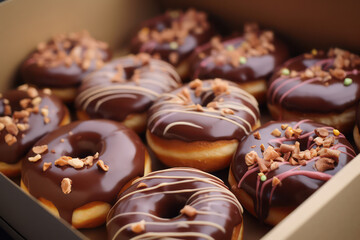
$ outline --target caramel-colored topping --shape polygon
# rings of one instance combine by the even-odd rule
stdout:
[[[94,157],[92,156],[87,156],[86,158],[82,159],[80,159],[84,162],[85,166],[92,166],[93,164]]]
[[[41,154],[48,150],[48,146],[46,145],[41,145],[39,146],[34,146],[32,149],[32,151],[36,154]]]
[[[183,209],[180,210],[180,213],[185,215],[190,218],[194,217],[195,215],[196,217],[197,211],[194,207],[187,205],[185,205]]]
[[[277,186],[277,185],[281,184],[281,182],[277,177],[273,177],[272,180],[272,186]]]
[[[39,154],[35,155],[34,157],[30,157],[29,156],[28,161],[32,162],[36,162],[40,160],[41,159],[41,155]]]
[[[203,83],[200,79],[196,79],[194,80],[189,83],[189,87],[192,89],[195,89],[199,87],[202,87]]]
[[[320,137],[325,138],[329,135],[329,133],[327,129],[325,128],[318,128],[314,130],[315,134]]]
[[[235,114],[233,110],[228,108],[224,108],[222,109],[221,110],[221,115],[225,116],[226,115],[234,115]]]
[[[141,220],[140,222],[135,223],[131,225],[131,230],[135,233],[140,233],[144,231],[145,231],[145,220]]]
[[[328,148],[332,146],[334,144],[335,138],[334,136],[330,136],[332,137],[328,137],[324,140],[323,145],[324,147]]]
[[[252,151],[250,152],[245,155],[245,162],[247,166],[251,166],[257,162],[258,155],[257,154],[255,151]]]
[[[34,98],[38,96],[38,92],[36,88],[32,87],[28,87],[27,90],[27,95],[28,93],[29,97]]]
[[[68,160],[68,165],[69,165],[76,169],[81,168],[84,166],[84,162],[78,158],[72,158]]]
[[[280,146],[280,152],[282,153],[293,152],[295,150],[295,146],[294,145],[282,144]]]
[[[229,88],[228,83],[218,78],[216,78],[211,84],[212,91],[214,92],[215,96],[216,96],[220,95],[224,93],[228,94],[229,92]]]
[[[73,158],[67,156],[63,156],[59,158],[60,159],[55,160],[54,164],[57,166],[61,166],[60,167],[68,165],[68,161]]]
[[[6,134],[5,137],[5,142],[10,146],[17,142],[17,141],[16,137],[10,134]]]
[[[285,137],[289,139],[290,138],[292,137],[294,133],[292,128],[291,127],[287,127],[285,131]]]
[[[337,163],[338,163],[340,154],[341,152],[338,150],[326,148],[321,148],[323,149],[320,149],[318,153],[320,157],[324,157],[333,159]]]
[[[271,133],[271,135],[275,136],[276,137],[280,137],[281,135],[281,131],[280,133],[279,129],[275,128]]]
[[[147,188],[148,186],[146,183],[140,182],[137,186],[136,188],[140,189],[141,188]]]
[[[103,171],[107,172],[109,170],[109,166],[105,165],[105,164],[102,160],[98,160],[97,162],[97,166],[103,170]]]
[[[263,156],[265,161],[270,161],[275,159],[280,156],[278,152],[276,152],[272,146],[268,146],[268,148],[263,152]]]
[[[261,143],[260,147],[263,152],[265,150],[265,146],[262,144]]]
[[[323,145],[324,139],[320,137],[316,137],[313,141],[317,144],[316,145],[320,146]]]
[[[325,157],[321,158],[315,162],[315,165],[314,165],[317,171],[323,172],[327,170],[331,170],[335,168],[335,160],[328,158]]]
[[[17,135],[19,131],[17,127],[14,123],[8,123],[10,124],[6,124],[5,127],[8,133],[9,133],[15,136]]]
[[[261,136],[259,132],[260,131],[257,131],[253,133],[254,138],[258,140],[261,140]]]
[[[64,194],[69,194],[71,191],[72,184],[72,180],[69,178],[63,178],[61,182],[61,188]]]
[[[279,168],[279,164],[277,162],[273,162],[272,164],[271,162],[270,169],[271,171],[275,170]],[[276,157],[275,161],[277,159]]]
[[[43,165],[43,171],[45,172],[46,171],[51,167],[52,163],[50,162],[44,162]]]

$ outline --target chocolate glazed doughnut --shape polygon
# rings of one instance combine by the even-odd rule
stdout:
[[[38,44],[36,52],[35,50],[22,65],[20,70],[22,78],[25,82],[35,85],[41,88],[51,88],[54,94],[61,98],[63,101],[70,102],[75,98],[77,89],[85,75],[103,66],[103,64],[111,58],[111,54],[106,43],[93,39],[88,32],[84,31],[79,33],[61,34],[53,37],[48,43],[42,42]]]
[[[163,239],[167,238],[176,239],[202,239],[213,240],[218,239],[229,240],[242,239],[243,231],[242,212],[242,207],[235,197],[227,188],[221,180],[209,174],[195,169],[187,168],[174,168],[153,172],[146,176],[137,180],[124,192],[120,196],[118,201],[110,211],[107,220],[107,228],[110,239]]]
[[[164,94],[156,101],[149,111],[147,138],[148,144],[160,160],[169,166],[181,166],[194,167],[206,171],[214,171],[219,170],[228,166],[239,141],[245,136],[260,125],[258,105],[255,98],[231,82],[219,79],[202,81],[198,80],[194,80],[187,85],[172,92]]]
[[[52,131],[58,127],[66,124],[70,122],[70,117],[67,109],[58,98],[51,94],[49,89],[40,90],[26,85],[22,85],[16,90],[10,90],[1,95],[0,100],[0,152],[1,156],[0,163],[0,172],[10,177],[16,176],[20,174],[21,166],[21,160],[31,148],[36,141],[46,134]]]
[[[303,54],[286,62],[275,74],[270,81],[267,94],[268,106],[271,113],[274,119],[302,119],[306,118],[332,126],[346,133],[352,131],[355,121],[356,106],[360,99],[360,57],[347,51],[335,48],[328,51],[327,55],[322,51],[313,50],[311,54]]]
[[[99,226],[105,222],[106,215],[121,190],[131,181],[138,177],[142,176],[150,171],[150,161],[145,148],[138,136],[133,131],[118,123],[107,120],[91,120],[87,121],[77,121],[56,130],[39,140],[23,161],[21,187],[35,197],[55,215],[61,217],[70,223],[76,228],[86,228]]]
[[[269,224],[274,225],[278,223],[339,171],[351,160],[356,156],[352,147],[343,134],[334,128],[307,120],[297,121],[276,121],[267,123],[240,143],[232,161],[229,176],[229,181],[232,190],[246,209],[261,220]]]
[[[195,49],[197,47],[209,41],[215,32],[212,27],[208,22],[206,13],[194,10],[195,9],[190,9],[185,12],[180,10],[174,11],[167,11],[165,14],[146,21],[142,25],[136,36],[132,39],[131,46],[131,51],[134,53],[145,52],[150,54],[157,58],[163,59],[175,66],[177,71],[182,78],[183,79],[188,77],[189,67],[188,58]]]
[[[144,131],[146,127],[147,110],[158,96],[162,93],[170,91],[178,87],[181,83],[180,78],[172,66],[162,60],[151,59],[148,54],[142,53],[137,55],[131,55],[114,60],[105,66],[100,70],[93,73],[86,78],[80,88],[76,102],[77,114],[79,119],[99,118],[104,118],[122,122],[128,127],[139,133]]]
[[[266,96],[266,84],[268,79],[276,67],[283,63],[288,57],[288,52],[287,48],[279,39],[275,37],[273,31],[260,31],[257,24],[253,23],[244,25],[244,35],[239,37],[231,38],[221,41],[219,37],[214,37],[211,42],[196,49],[192,57],[191,62],[192,62],[190,71],[192,79],[201,78],[199,79],[220,78],[226,79],[237,83],[242,88],[254,96],[261,103],[265,102]]]

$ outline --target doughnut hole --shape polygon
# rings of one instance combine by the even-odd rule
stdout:
[[[180,210],[183,209],[187,202],[188,198],[179,194],[174,194],[176,195],[171,195],[163,198],[158,202],[162,203],[157,206],[161,206],[160,208],[156,210],[158,217],[169,219],[173,219],[180,216]]]
[[[104,147],[104,142],[99,134],[91,132],[80,132],[80,133],[72,135],[69,138],[70,145],[72,146],[71,150],[62,155],[69,156],[70,156],[74,158],[85,158],[88,156],[92,156],[96,154],[98,151],[99,155]]]

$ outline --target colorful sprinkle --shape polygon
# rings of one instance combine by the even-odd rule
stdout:
[[[290,74],[290,70],[288,68],[284,68],[283,70],[282,68],[281,74],[284,75],[289,75]]]
[[[228,51],[232,51],[235,50],[234,46],[232,45],[227,45],[226,48]]]
[[[173,49],[177,49],[178,47],[178,43],[176,42],[171,42],[170,44],[170,48]]]
[[[344,81],[344,85],[347,86],[351,85],[353,81],[352,80],[351,78],[345,78]]]
[[[239,58],[240,65],[241,64],[245,64],[247,62],[247,58],[243,56]]]
[[[319,52],[315,49],[312,49],[311,53],[313,54],[311,55],[317,55],[318,53]]]
[[[335,136],[339,136],[340,135],[340,131],[336,129],[333,129],[333,133]]]

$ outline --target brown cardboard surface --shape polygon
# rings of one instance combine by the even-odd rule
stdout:
[[[197,7],[217,16],[230,28],[236,30],[241,30],[244,21],[255,20],[262,25],[274,29],[293,45],[292,51],[296,53],[316,47],[340,46],[355,51],[360,51],[360,24],[359,17],[360,1],[347,0],[339,1],[329,1],[323,0],[313,1],[307,0],[246,1],[216,0],[180,1],[144,1],[136,0],[128,1],[108,0],[104,1],[86,0],[72,1],[68,0],[56,1],[34,0],[30,1],[8,0],[0,4],[0,91],[8,88],[13,82],[17,67],[38,42],[45,40],[57,33],[87,29],[95,37],[110,43],[111,47],[117,50],[127,42],[133,32],[142,20],[154,15],[162,9],[181,7]],[[351,163],[313,195],[281,223],[264,236],[271,228],[259,224],[256,219],[245,213],[244,218],[244,239],[258,239],[264,235],[263,239],[356,239],[360,233],[359,223],[360,219],[360,193],[358,185],[360,181],[360,157],[356,157]],[[91,230],[81,230],[85,235],[93,239],[103,239],[106,235],[104,227]],[[19,193],[20,189],[8,182],[7,186],[11,186],[11,192],[32,199]],[[43,228],[33,228],[32,231],[39,232]],[[46,211],[41,208],[36,208],[39,212]]]

